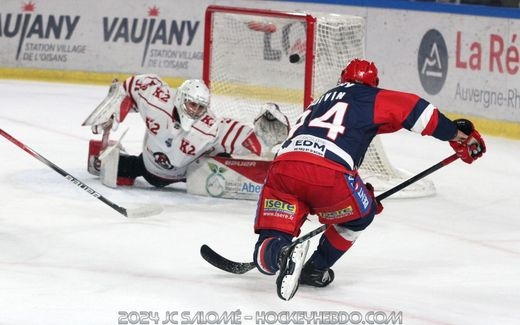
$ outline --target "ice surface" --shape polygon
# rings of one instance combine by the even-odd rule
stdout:
[[[131,207],[146,204],[162,204],[164,213],[145,219],[128,219],[73,185],[60,175],[0,136],[0,324],[119,324],[124,311],[129,315],[128,324],[146,323],[144,316],[139,323],[135,311],[157,312],[158,320],[148,319],[149,324],[169,324],[166,313],[173,312],[172,322],[193,323],[198,311],[205,313],[200,319],[210,323],[219,315],[241,312],[235,323],[248,324],[284,323],[282,315],[331,315],[338,313],[366,316],[377,314],[380,321],[393,312],[401,313],[403,324],[520,324],[520,142],[487,136],[488,152],[485,157],[471,165],[457,161],[430,176],[437,188],[437,196],[419,199],[384,200],[385,210],[360,237],[355,245],[334,267],[336,279],[331,286],[321,289],[302,287],[291,301],[283,301],[276,296],[275,278],[262,275],[255,270],[239,276],[225,273],[206,263],[199,255],[199,247],[205,243],[230,259],[250,262],[256,237],[252,230],[256,202],[218,199],[188,195],[181,184],[156,191],[141,180],[133,188],[113,189],[105,187],[86,171],[87,149],[91,132],[80,124],[107,93],[108,87],[0,80],[0,127],[48,159],[119,205]],[[394,165],[416,173],[452,154],[448,144],[404,132],[382,138],[387,154]],[[129,131],[123,142],[130,153],[139,153],[144,127],[135,113],[113,135],[115,139],[127,127]],[[308,232],[320,225],[312,216],[302,231]]]

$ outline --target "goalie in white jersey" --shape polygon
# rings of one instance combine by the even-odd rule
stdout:
[[[279,109],[276,104],[268,103],[263,106],[262,110],[251,126],[232,119],[216,117],[208,108],[210,104],[210,93],[203,81],[195,79],[186,80],[178,89],[171,88],[157,76],[152,74],[130,76],[122,84],[114,81],[107,96],[90,115],[82,125],[90,125],[94,134],[103,133],[103,141],[90,140],[88,169],[90,173],[101,176],[102,183],[112,188],[118,185],[132,185],[136,177],[143,176],[150,185],[162,187],[172,183],[185,181],[188,166],[203,155],[215,156],[220,154],[233,155],[244,155],[253,153],[259,156],[270,155],[273,146],[281,142],[286,138],[289,127],[288,119]],[[138,112],[146,125],[142,155],[132,156],[120,152],[120,145],[107,141],[110,130],[116,129],[119,123],[123,122],[129,112]]]

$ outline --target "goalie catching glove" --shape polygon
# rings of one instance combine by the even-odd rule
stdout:
[[[468,137],[462,138],[457,136],[454,140],[449,141],[450,145],[454,150],[459,158],[465,162],[470,164],[475,160],[479,158],[486,152],[486,148],[485,143],[478,131],[474,127],[472,122],[466,119],[458,119],[453,121],[456,125],[458,130]]]
[[[82,126],[91,126],[92,132],[95,134],[100,134],[106,129],[112,129],[113,131],[117,130],[118,125],[124,120],[131,109],[135,107],[133,100],[127,94],[121,83],[115,78],[109,89],[108,95],[105,98],[93,111],[82,124]]]
[[[271,153],[274,146],[283,142],[287,137],[289,130],[289,121],[286,115],[282,113],[278,105],[274,103],[265,103],[262,107],[260,112],[254,120],[254,132],[266,146],[265,150],[262,150],[262,154],[267,153]]]

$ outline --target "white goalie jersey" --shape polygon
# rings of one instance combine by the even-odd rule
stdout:
[[[185,179],[188,166],[200,157],[204,155],[214,156],[221,153],[232,155],[244,155],[252,152],[259,154],[265,150],[263,141],[254,134],[253,127],[231,119],[218,118],[208,110],[204,115],[194,122],[187,132],[182,128],[173,104],[176,90],[171,88],[158,77],[152,74],[133,76],[124,81],[123,86],[127,94],[133,101],[133,109],[139,113],[146,125],[146,131],[143,146],[143,158],[146,169],[151,173],[164,179],[178,181]]]

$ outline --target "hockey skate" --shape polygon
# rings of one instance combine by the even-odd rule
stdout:
[[[310,259],[304,266],[302,270],[301,275],[299,280],[300,284],[318,287],[324,287],[329,285],[334,279],[334,274],[333,270],[329,268],[325,269],[320,269],[315,267],[315,266]]]
[[[280,298],[284,300],[290,300],[294,295],[298,289],[299,285],[299,280],[309,246],[309,241],[306,241],[293,247],[287,246],[283,248],[280,254],[280,270],[276,281],[277,287],[277,293]]]

